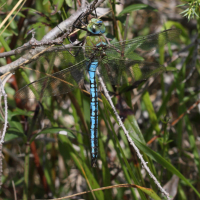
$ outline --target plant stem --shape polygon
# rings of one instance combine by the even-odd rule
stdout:
[[[151,178],[153,179],[155,183],[163,194],[166,196],[167,200],[169,200],[171,199],[169,195],[160,184],[156,178],[152,173],[147,165],[147,164],[143,158],[144,157],[140,154],[139,150],[129,135],[129,134],[124,125],[121,119],[116,110],[107,90],[102,78],[101,77],[98,69],[97,67],[96,73],[99,79],[99,81],[101,85],[104,92],[105,96],[110,104],[113,110],[119,124],[119,125],[123,130],[130,144],[134,149],[136,151],[137,155],[141,162],[143,166]]]
[[[28,141],[26,144],[25,154],[25,158],[24,173],[24,185],[23,196],[23,200],[28,200],[28,185],[29,169],[29,160],[30,148],[30,144]]]

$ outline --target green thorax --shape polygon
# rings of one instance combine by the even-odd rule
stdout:
[[[86,50],[86,57],[89,58],[92,56],[94,58],[94,60],[101,57],[102,52],[103,48],[107,44],[105,39],[103,35],[101,34],[105,33],[105,26],[102,20],[96,18],[92,18],[87,27],[87,32],[88,30],[87,36],[85,42]],[[95,55],[93,56],[91,55]]]
[[[86,46],[93,47],[94,47],[100,44],[106,43],[105,38],[101,35],[89,35],[91,36],[87,36],[86,39]]]
[[[102,53],[103,53],[103,47],[107,44],[104,37],[101,35],[91,35],[86,37],[86,57],[90,57],[95,51],[95,56],[96,58],[100,58]]]

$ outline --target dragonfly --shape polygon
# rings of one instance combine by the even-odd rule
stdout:
[[[67,93],[78,87],[83,87],[85,79],[90,83],[90,130],[91,152],[91,163],[92,167],[96,167],[98,158],[98,86],[97,88],[98,77],[96,77],[96,70],[98,69],[100,75],[105,83],[117,86],[132,84],[163,72],[167,71],[167,68],[155,62],[148,62],[145,60],[155,52],[158,47],[163,46],[168,42],[175,41],[180,32],[178,29],[170,29],[157,33],[145,36],[141,36],[133,39],[117,42],[110,42],[104,35],[106,29],[102,20],[97,18],[92,18],[86,27],[87,31],[87,35],[82,46],[63,47],[63,45],[55,47],[56,51],[45,51],[39,59],[43,64],[50,63],[49,66],[56,65],[54,62],[56,60],[64,69],[35,81],[21,88],[15,95],[17,98],[24,99],[35,99],[40,100],[45,97],[50,96],[55,96]]]

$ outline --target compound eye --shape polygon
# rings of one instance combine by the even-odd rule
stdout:
[[[92,27],[92,32],[94,32],[95,34],[96,30],[96,26],[94,24]]]

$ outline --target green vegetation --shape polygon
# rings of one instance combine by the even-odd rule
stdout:
[[[52,97],[44,98],[40,104],[33,101],[22,101],[13,97],[18,89],[43,76],[64,69],[60,60],[51,60],[52,65],[37,60],[15,71],[15,75],[9,78],[5,86],[8,104],[8,125],[4,142],[2,146],[3,157],[0,157],[0,167],[2,167],[0,195],[2,199],[9,200],[14,199],[16,194],[17,199],[41,199],[58,198],[86,191],[90,191],[77,197],[85,199],[114,200],[128,199],[141,200],[151,199],[164,199],[158,188],[141,164],[134,150],[127,140],[122,129],[118,126],[118,122],[110,105],[103,94],[99,103],[99,159],[97,168],[91,168],[90,151],[90,96],[78,88],[70,93]],[[106,28],[106,36],[112,39],[112,42],[151,34],[165,29],[176,28],[182,30],[176,42],[159,49],[149,60],[167,66],[167,72],[152,78],[138,85],[137,89],[132,89],[125,92],[126,88],[114,88],[108,85],[108,90],[120,94],[112,98],[114,104],[131,138],[139,149],[150,169],[162,186],[166,185],[166,190],[178,200],[194,200],[200,198],[200,136],[199,131],[200,111],[198,106],[200,86],[199,40],[200,36],[199,7],[199,1],[188,1],[183,5],[172,5],[171,1],[157,1],[150,5],[127,3],[121,4],[115,0],[105,0],[100,6]],[[54,28],[63,21],[70,18],[81,7],[82,0],[56,0],[28,1],[23,5],[24,1],[10,0],[12,1],[2,0],[0,4],[0,53],[9,51],[21,46],[32,38],[30,31],[34,29],[34,37],[39,41]],[[17,54],[6,58],[0,58],[0,68],[22,56]],[[5,105],[2,99],[1,104],[1,133],[4,126],[4,115]],[[87,33],[83,30],[73,34],[70,38],[76,37],[81,41]],[[63,35],[67,31],[63,29],[59,36]],[[63,44],[69,44],[69,40],[65,39]],[[104,15],[108,8],[112,11]],[[0,77],[4,82],[5,74]],[[69,62],[76,62],[74,57]],[[119,184],[116,190],[113,186]],[[9,16],[5,24],[3,21]],[[97,192],[92,189],[99,189]],[[15,7],[19,1],[19,6]]]

